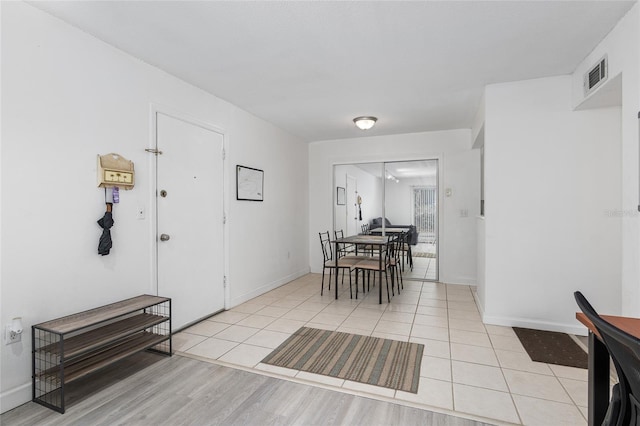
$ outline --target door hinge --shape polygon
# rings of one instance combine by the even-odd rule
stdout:
[[[162,151],[159,150],[154,148],[148,148],[144,150],[146,151],[145,152],[151,153],[155,155],[162,155]]]
[[[223,224],[226,224],[227,219],[226,214],[227,213],[223,214]]]
[[[222,152],[222,159],[225,160],[226,158],[226,151],[223,147]]]
[[[224,276],[223,277],[223,287],[226,288],[227,286],[227,279],[226,275]]]

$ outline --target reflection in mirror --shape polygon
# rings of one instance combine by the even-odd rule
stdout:
[[[407,258],[411,250],[412,267],[407,262],[403,276],[408,279],[427,280],[438,280],[438,160],[420,160],[418,161],[360,163],[334,166],[334,230],[338,231],[343,230],[345,236],[357,235],[368,230],[389,235],[395,232],[407,232],[407,241],[405,251]],[[344,188],[345,200],[344,204],[337,199],[338,188]]]
[[[340,205],[334,199],[334,230],[343,230],[345,236],[356,235],[363,232],[362,225],[368,225],[373,218],[381,216],[382,212],[382,188],[383,184],[382,173],[382,163],[364,163],[360,164],[338,165],[334,166],[334,193],[337,193],[337,187],[345,188],[345,205]]]
[[[410,248],[413,267],[410,273],[410,278],[429,280],[438,280],[438,234],[438,177],[437,172],[438,166],[437,159],[420,161],[388,162],[384,166],[385,180],[385,226],[390,230],[407,232],[407,252]]]

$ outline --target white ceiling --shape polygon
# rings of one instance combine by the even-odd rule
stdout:
[[[412,179],[430,177],[436,176],[437,170],[437,160],[418,160],[415,161],[386,162],[384,169],[386,173],[390,173],[394,177],[398,179]],[[382,177],[382,162],[373,162],[371,163],[359,163],[353,165],[368,173],[377,177]]]
[[[573,73],[576,67],[637,1],[475,1],[113,1],[35,1],[30,3],[139,58],[240,107],[308,141],[463,128],[470,128],[486,84]],[[350,120],[359,115],[373,115],[379,118],[377,125],[366,133],[356,128]]]

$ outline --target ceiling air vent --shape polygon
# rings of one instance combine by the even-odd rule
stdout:
[[[585,96],[589,95],[592,92],[602,84],[607,79],[608,75],[607,56],[605,55],[601,60],[584,75],[584,90]]]

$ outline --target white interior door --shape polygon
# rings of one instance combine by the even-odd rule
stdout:
[[[346,203],[347,207],[346,218],[346,222],[347,226],[345,231],[347,236],[356,235],[362,231],[358,229],[358,226],[357,192],[357,181],[355,177],[348,175],[346,177]]]
[[[178,329],[223,309],[224,305],[223,154],[223,135],[201,126],[157,112],[157,149],[163,153],[157,156],[157,291],[160,296],[172,298],[172,329]]]

